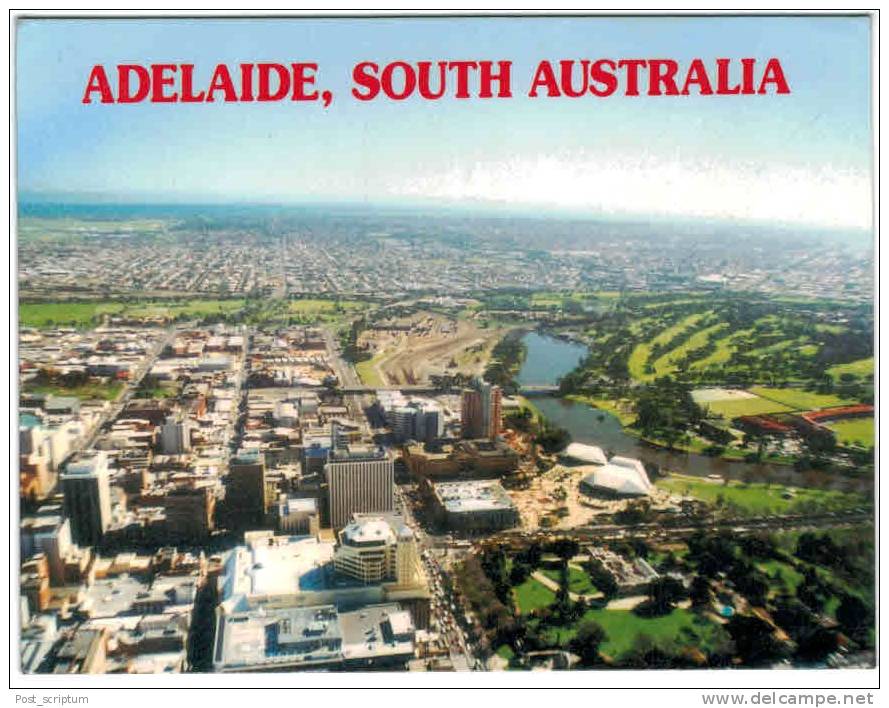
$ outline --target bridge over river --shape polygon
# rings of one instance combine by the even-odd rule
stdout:
[[[406,394],[425,394],[429,395],[453,393],[459,393],[461,389],[452,387],[436,387],[430,384],[405,384],[407,385],[381,386],[355,385],[344,386],[338,389],[344,395],[355,395],[372,394],[378,391],[399,391]],[[542,384],[523,386],[519,389],[518,393],[527,396],[540,396],[558,394],[559,386]]]

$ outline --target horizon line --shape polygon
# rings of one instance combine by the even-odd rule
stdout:
[[[788,221],[690,215],[589,211],[576,207],[565,207],[486,201],[454,201],[416,198],[412,199],[310,198],[300,200],[270,197],[234,198],[221,196],[197,195],[186,197],[158,194],[129,194],[26,191],[16,195],[16,210],[31,206],[85,207],[210,208],[314,208],[331,207],[353,209],[392,209],[402,211],[421,211],[447,213],[461,212],[467,216],[536,219],[547,219],[642,224],[649,223],[712,226],[731,226],[809,232],[874,234],[874,227],[825,225]]]

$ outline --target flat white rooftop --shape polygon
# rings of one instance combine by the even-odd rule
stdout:
[[[312,536],[301,536],[295,537],[264,535],[251,538],[246,545],[234,550],[227,564],[224,591],[225,600],[234,595],[259,596],[293,594],[302,591],[320,590],[326,586],[324,568],[333,559],[334,543],[323,542]]]

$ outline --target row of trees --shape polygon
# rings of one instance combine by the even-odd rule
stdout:
[[[521,338],[523,333],[519,331],[513,331],[508,334],[496,344],[491,353],[491,359],[483,374],[483,378],[489,383],[500,386],[504,393],[508,395],[514,395],[518,389],[515,379],[528,351]]]

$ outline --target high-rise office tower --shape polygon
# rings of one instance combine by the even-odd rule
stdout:
[[[499,435],[501,428],[502,402],[502,393],[500,387],[476,380],[474,388],[463,390],[461,405],[461,421],[462,437],[471,439],[484,438],[494,439]]]
[[[347,450],[341,449],[331,453],[330,459],[325,466],[325,475],[329,515],[328,520],[331,526],[336,529],[344,527],[351,519],[354,513],[388,513],[394,511],[394,462],[379,448],[363,449],[352,448]]]
[[[99,542],[111,523],[111,502],[108,460],[105,452],[99,452],[93,457],[69,463],[61,478],[65,512],[71,523],[71,532],[76,543],[83,545],[94,545]]]
[[[481,387],[482,397],[483,420],[485,433],[484,437],[491,439],[495,438],[500,434],[501,428],[502,402],[502,393],[499,386],[483,383]]]
[[[409,440],[428,442],[438,439],[443,435],[443,415],[440,406],[434,402],[420,399],[411,401],[405,405],[396,407],[388,411],[387,419],[392,430],[395,441],[399,443]]]
[[[226,493],[226,506],[232,516],[232,523],[241,528],[257,528],[263,525],[272,500],[267,493],[265,457],[259,450],[242,450],[230,460],[228,474],[225,481]]]

